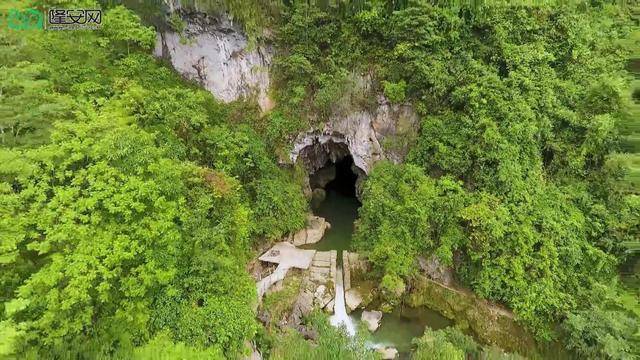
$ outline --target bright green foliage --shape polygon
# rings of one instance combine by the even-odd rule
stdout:
[[[492,347],[483,348],[474,341],[473,338],[463,333],[457,328],[453,327],[449,327],[439,330],[433,330],[427,327],[423,336],[413,340],[416,347],[411,359],[420,360],[431,360],[478,359],[503,360],[517,360],[524,359],[516,354],[511,354],[505,353],[498,348]]]
[[[638,319],[640,309],[637,292],[627,292],[623,291],[617,292],[611,288],[603,286],[598,286],[594,288],[592,297],[595,301],[588,308],[569,313],[567,319],[562,325],[567,335],[567,347],[574,350],[581,356],[587,358],[626,359],[640,356],[640,323]]]
[[[331,326],[326,315],[322,313],[313,313],[308,320],[307,326],[312,327],[318,334],[317,345],[307,342],[297,331],[288,331],[278,338],[275,345],[270,354],[270,359],[277,360],[301,359],[316,360],[332,359],[357,360],[372,360],[378,358],[373,350],[369,349],[365,346],[365,339],[358,337],[349,337],[343,330],[335,328]]]
[[[245,249],[249,233],[248,210],[240,201],[239,195],[216,183],[207,185],[199,170],[163,157],[162,151],[153,145],[153,137],[133,127],[115,128],[108,122],[101,122],[59,127],[51,144],[23,154],[32,167],[43,170],[27,174],[13,173],[13,168],[3,169],[3,176],[15,175],[13,182],[19,191],[5,187],[2,199],[12,199],[6,211],[13,213],[15,243],[3,243],[3,266],[9,270],[3,278],[3,286],[22,278],[14,298],[6,304],[6,311],[24,334],[25,346],[39,346],[39,354],[86,353],[107,354],[112,343],[138,341],[149,336],[149,319],[164,319],[163,328],[178,325],[185,318],[199,331],[211,327],[206,337],[183,333],[190,328],[182,325],[175,335],[199,346],[217,345],[222,349],[239,349],[244,338],[252,334],[253,318],[250,306],[254,298],[254,287],[235,257]],[[186,308],[169,321],[156,312],[164,309],[154,304],[154,298],[172,297],[172,305]],[[188,282],[180,277],[183,272],[189,275]]]
[[[201,350],[187,345],[183,343],[176,343],[172,342],[169,336],[165,334],[160,334],[153,339],[147,344],[141,347],[136,348],[133,353],[130,359],[137,360],[213,360],[224,359],[222,354],[212,349]]]
[[[414,343],[417,348],[412,356],[412,359],[417,360],[462,360],[466,359],[466,355],[465,351],[457,347],[448,340],[446,334],[441,331],[434,331],[429,328],[427,328],[423,336],[415,340]]]
[[[393,103],[401,103],[405,100],[406,94],[406,84],[404,80],[399,81],[401,82],[395,83],[390,82],[386,81],[383,81],[383,88],[385,96]]]
[[[54,121],[71,117],[70,109],[71,105],[70,99],[53,91],[51,83],[47,77],[47,67],[43,64],[34,64],[27,62],[23,62],[2,70],[4,75],[0,81],[0,143],[4,146],[31,146],[46,142],[51,125]],[[23,104],[31,104],[26,109]]]
[[[455,223],[453,215],[464,206],[465,194],[459,183],[448,178],[442,178],[437,181],[425,175],[421,169],[413,165],[395,166],[389,163],[383,163],[376,166],[365,185],[362,196],[365,200],[361,209],[354,239],[357,247],[367,251],[369,258],[385,275],[382,280],[382,287],[387,290],[390,298],[397,298],[404,290],[404,284],[400,278],[411,274],[416,256],[429,249],[435,251],[445,263],[451,264],[453,252],[463,239],[461,227]]]
[[[372,260],[389,298],[402,294],[406,277],[415,269],[415,256],[435,253],[448,264],[453,264],[460,278],[482,296],[505,303],[542,338],[552,338],[551,324],[591,302],[587,291],[595,284],[607,281],[627,253],[625,247],[639,237],[636,200],[627,196],[617,182],[625,172],[611,156],[619,147],[618,129],[628,121],[628,78],[623,70],[630,51],[620,40],[629,36],[634,27],[627,7],[604,4],[588,6],[567,5],[454,7],[415,1],[399,11],[389,12],[374,3],[356,15],[338,15],[303,5],[291,6],[277,39],[284,51],[275,70],[284,107],[293,105],[315,113],[325,111],[309,105],[324,86],[320,80],[355,71],[372,73],[381,83],[377,91],[385,93],[392,102],[411,100],[422,117],[419,138],[408,159],[414,166],[381,165],[374,169],[365,187],[355,242]]]
[[[114,46],[120,43],[126,43],[127,53],[129,53],[131,45],[136,45],[144,49],[149,49],[153,47],[155,40],[155,31],[151,28],[141,26],[139,17],[129,10],[122,6],[118,6],[105,13],[104,17],[105,21],[101,29]]]
[[[106,13],[102,31],[54,32],[34,32],[19,40],[1,31],[3,42],[13,49],[0,52],[3,72],[1,106],[5,148],[0,148],[0,338],[0,356],[11,355],[20,358],[154,358],[161,349],[163,356],[191,358],[237,358],[255,333],[255,284],[246,271],[250,246],[258,238],[276,238],[303,227],[306,205],[299,185],[277,166],[263,139],[250,128],[232,124],[231,117],[243,112],[219,104],[210,94],[185,83],[143,51],[153,45],[154,31],[140,25],[136,14],[118,6]]]

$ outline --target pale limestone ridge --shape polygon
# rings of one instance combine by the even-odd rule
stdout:
[[[198,82],[218,99],[224,102],[230,102],[241,98],[256,97],[261,108],[266,111],[272,107],[272,103],[267,94],[270,84],[269,71],[273,56],[273,47],[267,44],[258,44],[250,47],[248,39],[239,26],[231,21],[227,14],[213,15],[195,11],[189,12],[174,8],[186,24],[185,30],[180,34],[170,30],[158,33],[154,54],[170,61],[174,68],[186,78]]]

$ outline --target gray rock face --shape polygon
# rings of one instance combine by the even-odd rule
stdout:
[[[305,133],[299,135],[290,154],[290,160],[295,163],[301,156],[310,174],[325,164],[327,159],[340,158],[343,154],[345,149],[353,158],[355,166],[367,175],[375,162],[386,159],[396,163],[403,161],[406,154],[406,148],[396,144],[406,140],[404,132],[413,134],[418,124],[418,119],[411,106],[407,105],[391,105],[384,96],[378,96],[378,105],[375,111],[355,111],[343,116],[336,115],[329,120],[320,131],[316,130]]]
[[[361,317],[361,321],[364,322],[370,332],[374,332],[379,327],[383,314],[381,311],[377,311],[375,310],[373,311],[363,311]]]
[[[170,0],[170,9],[179,12],[186,23],[186,27],[182,34],[169,30],[159,33],[154,54],[169,60],[177,71],[187,78],[199,82],[217,98],[225,102],[255,96],[262,110],[267,111],[275,106],[268,96],[270,81],[269,73],[274,53],[272,45],[263,43],[250,47],[246,36],[239,25],[234,23],[225,15],[210,15],[200,12],[181,9],[178,1]],[[324,127],[299,134],[289,155],[289,160],[295,162],[302,157],[309,173],[313,173],[331,160],[332,162],[350,154],[353,158],[359,183],[369,173],[374,163],[383,159],[398,163],[404,160],[407,150],[407,141],[417,132],[418,118],[410,105],[392,105],[384,96],[378,95],[376,107],[367,110],[347,108],[339,111],[326,122]],[[371,90],[371,76],[356,76],[355,86]]]
[[[450,285],[454,282],[454,277],[452,268],[445,266],[436,256],[432,256],[428,259],[421,257],[418,258],[419,265],[422,271],[430,278],[445,285]]]
[[[248,48],[248,40],[238,25],[233,23],[226,15],[210,15],[199,12],[189,12],[181,11],[183,19],[186,23],[186,27],[183,33],[179,34],[172,31],[166,31],[158,34],[155,51],[156,56],[160,56],[169,60],[177,71],[187,78],[199,82],[217,98],[225,102],[230,102],[243,97],[256,96],[260,107],[264,110],[270,109],[272,105],[267,93],[269,86],[269,68],[273,55],[273,48],[269,45],[261,44],[252,49]]]

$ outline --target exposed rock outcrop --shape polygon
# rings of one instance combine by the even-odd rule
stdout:
[[[313,304],[314,300],[312,292],[308,290],[307,284],[303,284],[304,290],[300,292],[300,293],[293,307],[292,313],[290,317],[289,323],[295,325],[299,325],[304,317],[311,313],[313,309]]]
[[[418,257],[418,262],[421,269],[426,276],[433,280],[441,283],[445,285],[451,285],[454,281],[454,277],[452,268],[446,266],[434,255],[427,259],[423,257]]]
[[[345,115],[335,115],[327,121],[321,130],[313,130],[299,135],[290,154],[290,160],[295,163],[300,157],[311,174],[326,164],[328,160],[334,161],[346,155],[345,151],[352,156],[356,167],[365,174],[369,173],[376,161],[387,159],[396,163],[403,161],[407,151],[406,141],[408,136],[415,134],[419,120],[412,107],[408,105],[393,105],[383,96],[379,96],[375,111],[362,110],[350,112]]]
[[[230,102],[245,97],[256,96],[259,106],[266,111],[273,106],[267,94],[270,82],[269,70],[273,55],[273,47],[267,44],[259,44],[250,49],[247,37],[238,24],[232,22],[226,14],[214,15],[179,9],[174,9],[186,23],[184,31],[180,34],[170,30],[159,32],[154,53],[170,61],[175,69],[185,77],[198,82],[220,100]]]

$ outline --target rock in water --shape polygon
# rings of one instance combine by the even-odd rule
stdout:
[[[321,168],[311,175],[309,180],[311,188],[325,188],[327,184],[336,178],[336,169],[335,164],[332,164]]]
[[[379,326],[383,315],[381,311],[377,311],[376,310],[372,311],[363,311],[361,316],[361,320],[365,323],[367,327],[370,332],[374,332]]]
[[[316,243],[321,240],[326,230],[330,228],[330,225],[324,218],[316,216],[310,216],[307,221],[308,221],[307,234],[306,244],[312,244]]]
[[[330,224],[323,218],[318,216],[310,215],[307,219],[307,227],[294,234],[291,238],[292,243],[296,246],[299,246],[307,244],[312,244],[316,243],[321,240],[326,230],[330,229]]]
[[[345,292],[345,301],[347,308],[349,312],[355,310],[361,304],[363,300],[362,297],[358,291],[354,288],[351,289]]]
[[[394,359],[397,357],[398,353],[397,349],[393,347],[386,347],[382,348],[379,348],[375,350],[380,354],[382,359]]]

